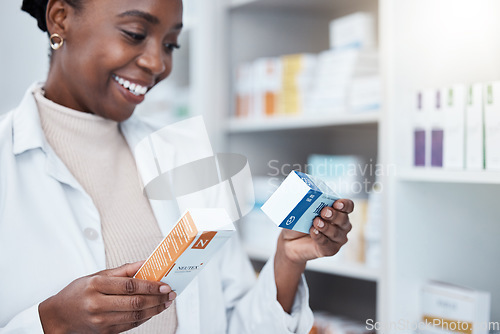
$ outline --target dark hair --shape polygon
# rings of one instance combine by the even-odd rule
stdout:
[[[46,16],[46,12],[48,0],[23,0],[21,9],[29,14],[37,20],[38,27],[43,31],[47,32]],[[81,9],[82,5],[82,0],[63,0],[67,3],[74,8]]]

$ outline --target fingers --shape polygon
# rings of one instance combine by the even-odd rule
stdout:
[[[110,319],[105,319],[118,324],[111,327],[111,332],[118,333],[132,329],[141,325],[155,316],[159,314],[168,308],[172,304],[172,300],[171,302],[147,309],[139,311],[127,312],[113,312],[108,314],[107,317]]]
[[[133,263],[125,264],[119,267],[113,269],[105,270],[101,272],[103,275],[117,277],[133,277],[137,272],[145,261],[140,261]]]
[[[321,232],[313,226],[312,226],[310,230],[311,239],[316,243],[318,249],[319,255],[318,253],[316,257],[331,256],[337,253],[340,249],[343,244],[334,241]]]
[[[156,282],[126,277],[112,277],[100,275],[96,275],[91,278],[90,284],[98,291],[104,294],[113,295],[158,295],[171,293],[172,289],[168,285],[162,282]]]
[[[333,224],[338,226],[342,229],[348,232],[352,229],[352,227],[349,221],[349,219],[348,214],[335,210],[331,207],[326,207],[322,209],[321,214],[321,218],[324,223]]]
[[[348,214],[352,213],[352,212],[354,209],[354,202],[348,199],[340,199],[336,201],[335,201],[333,205],[333,208],[338,211]]]
[[[169,294],[161,295],[152,295],[154,296],[146,295],[122,296],[108,296],[106,301],[103,306],[103,311],[126,311],[124,312],[133,311],[139,311],[171,303],[176,297],[176,292],[170,292]]]
[[[319,217],[316,217],[313,221],[313,234],[321,234],[332,241],[338,243],[342,245],[346,243],[348,239],[347,238],[348,229],[341,228],[341,227],[335,224],[328,223],[324,221]],[[347,224],[351,225],[350,224],[347,220]]]
[[[137,322],[143,322],[159,314],[168,308],[166,304],[162,304],[151,308],[141,310],[126,312],[111,312],[106,315],[111,323],[120,324],[127,324],[132,325]]]

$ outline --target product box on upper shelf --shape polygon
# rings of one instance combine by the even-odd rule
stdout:
[[[296,115],[302,113],[304,109],[305,97],[308,93],[311,84],[314,78],[314,72],[316,64],[317,55],[307,54],[298,54],[294,55],[288,55],[281,57],[282,67],[282,82],[280,104],[280,112],[286,115]]]
[[[251,64],[246,63],[239,65],[236,71],[235,84],[236,108],[235,117],[249,117],[252,109],[252,89],[253,85],[252,80],[252,72],[253,70]]]
[[[375,47],[375,26],[373,17],[370,13],[364,12],[359,12],[330,21],[330,48],[334,49],[347,48],[359,48],[366,49]]]
[[[351,84],[348,101],[349,112],[361,112],[378,110],[381,106],[381,98],[382,94],[380,77],[376,74],[371,76],[361,77],[353,79]]]
[[[426,326],[419,332],[423,334],[442,334],[446,333],[475,334],[488,334],[488,326],[490,314],[490,303],[491,297],[490,293],[471,289],[441,282],[431,281],[423,286],[421,293],[421,320]]]
[[[318,57],[314,79],[312,83],[305,110],[309,114],[330,114],[338,112],[345,112],[350,103],[353,107],[352,109],[360,110],[370,105],[378,103],[380,98],[377,96],[377,79],[372,79],[377,76],[378,70],[378,53],[374,51],[351,49],[343,50],[328,50],[320,53]]]
[[[494,82],[486,85],[484,113],[485,127],[485,166],[487,170],[500,170],[500,81],[498,82]]]
[[[466,92],[466,86],[464,85],[457,84],[443,90],[444,97],[442,95],[444,118],[444,142],[443,163],[443,167],[449,169],[464,169],[465,159],[465,114]]]
[[[309,233],[314,218],[319,215],[322,209],[327,206],[331,206],[340,197],[321,180],[301,172],[296,171],[292,171],[278,188],[265,203],[262,207],[262,211],[270,218],[273,223],[280,227],[305,233]]]
[[[252,91],[253,100],[252,107],[252,114],[257,117],[266,116],[270,116],[278,114],[280,93],[282,86],[282,62],[277,58],[259,58],[253,64],[253,70],[254,76]]]
[[[430,158],[428,144],[429,141],[428,136],[429,132],[428,115],[432,107],[433,95],[432,91],[423,91],[425,92],[418,91],[416,97],[416,107],[413,114],[413,149],[414,155],[413,162],[415,167],[423,167],[429,164]]]
[[[443,148],[445,132],[444,129],[445,124],[445,120],[443,108],[443,94],[445,90],[436,90],[434,93],[434,97],[432,106],[429,113],[430,129],[430,167],[443,167]]]
[[[483,84],[477,83],[468,87],[466,109],[466,169],[471,170],[480,170],[484,169],[484,129],[483,124],[484,124],[483,101]]]

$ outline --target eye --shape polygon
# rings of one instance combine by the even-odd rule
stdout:
[[[143,41],[146,37],[146,35],[144,34],[132,32],[133,31],[122,30],[123,33],[130,39],[135,42],[138,42]]]
[[[168,53],[172,53],[174,50],[175,49],[180,49],[180,45],[175,43],[167,43],[165,44],[164,45],[164,46],[166,50]]]

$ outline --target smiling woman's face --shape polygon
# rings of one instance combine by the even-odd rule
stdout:
[[[175,48],[182,25],[182,0],[83,0],[83,9],[76,11],[61,0],[49,1],[47,25],[50,33],[57,33],[64,38],[64,45],[53,53],[51,65],[45,88],[46,97],[53,101],[76,110],[93,113],[114,121],[123,121],[131,116],[137,104],[141,103],[149,89],[170,74],[172,67],[172,53]]]

